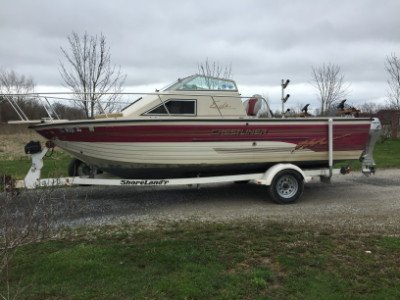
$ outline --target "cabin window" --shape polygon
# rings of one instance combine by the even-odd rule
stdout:
[[[167,115],[168,113],[169,112],[171,115],[196,115],[196,100],[190,100],[174,99],[170,99],[164,102],[165,106],[161,104],[144,114],[147,115]],[[167,108],[168,112],[165,109],[165,107]]]
[[[237,89],[236,85],[233,81],[229,80],[203,76],[197,76],[186,82],[184,82],[181,86],[176,89],[179,90],[213,90],[232,91],[236,91]]]
[[[198,91],[207,90],[230,91],[237,91],[237,87],[235,82],[233,80],[201,75],[197,74],[198,75],[193,75],[182,79],[178,79],[178,81],[170,85],[162,90],[169,91]]]

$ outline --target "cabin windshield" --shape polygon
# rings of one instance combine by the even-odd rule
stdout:
[[[237,87],[234,81],[232,80],[218,78],[199,75],[195,75],[182,79],[180,79],[175,83],[167,87],[164,91],[192,91],[207,90],[230,91],[237,91]]]

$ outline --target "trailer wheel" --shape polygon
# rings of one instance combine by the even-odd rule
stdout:
[[[89,176],[91,173],[91,168],[83,162],[77,159],[72,159],[72,160],[69,165],[68,170],[68,175],[72,177],[78,176],[81,177]]]
[[[268,188],[269,194],[274,202],[281,204],[291,204],[296,202],[301,196],[303,192],[304,186],[304,182],[303,178],[301,174],[294,170],[284,170],[276,174]]]

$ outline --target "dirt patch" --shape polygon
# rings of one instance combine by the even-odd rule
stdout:
[[[10,135],[23,133],[27,133],[31,131],[28,127],[30,125],[26,124],[12,124],[4,123],[0,122],[0,135]]]
[[[11,125],[4,125],[8,128],[3,128],[3,123],[0,127],[0,159],[13,159],[25,155],[24,151],[24,147],[26,143],[33,140],[36,141],[41,141],[43,144],[46,140],[43,138],[34,131],[29,129],[26,127],[16,126],[15,129],[10,128]]]

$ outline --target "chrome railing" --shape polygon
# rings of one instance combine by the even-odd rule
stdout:
[[[43,107],[47,115],[46,121],[52,122],[61,119],[54,108],[54,103],[72,103],[72,106],[78,102],[91,102],[95,101],[98,108],[98,112],[102,113],[105,118],[109,118],[108,115],[116,112],[107,112],[105,107],[106,107],[111,103],[118,105],[121,112],[121,105],[127,106],[134,103],[138,99],[132,100],[132,96],[157,96],[161,103],[164,107],[168,115],[172,115],[165,104],[166,99],[162,100],[162,96],[166,95],[171,96],[181,96],[183,95],[191,97],[210,97],[213,104],[217,109],[220,117],[224,117],[224,116],[215,99],[215,97],[222,98],[239,99],[243,102],[247,99],[254,98],[254,96],[246,96],[224,95],[223,92],[217,95],[208,93],[186,93],[161,92],[147,93],[134,93],[130,92],[118,93],[101,93],[101,96],[118,96],[119,100],[108,101],[104,99],[90,100],[92,99],[83,99],[87,96],[93,96],[93,93],[82,93],[60,92],[47,92],[43,93],[11,94],[0,94],[0,99],[3,99],[8,102],[17,115],[20,120],[19,122],[36,122],[41,120],[30,120],[24,110],[18,103],[21,99],[24,101],[34,101]],[[259,98],[267,104],[265,105],[269,108],[267,101],[263,98]]]

